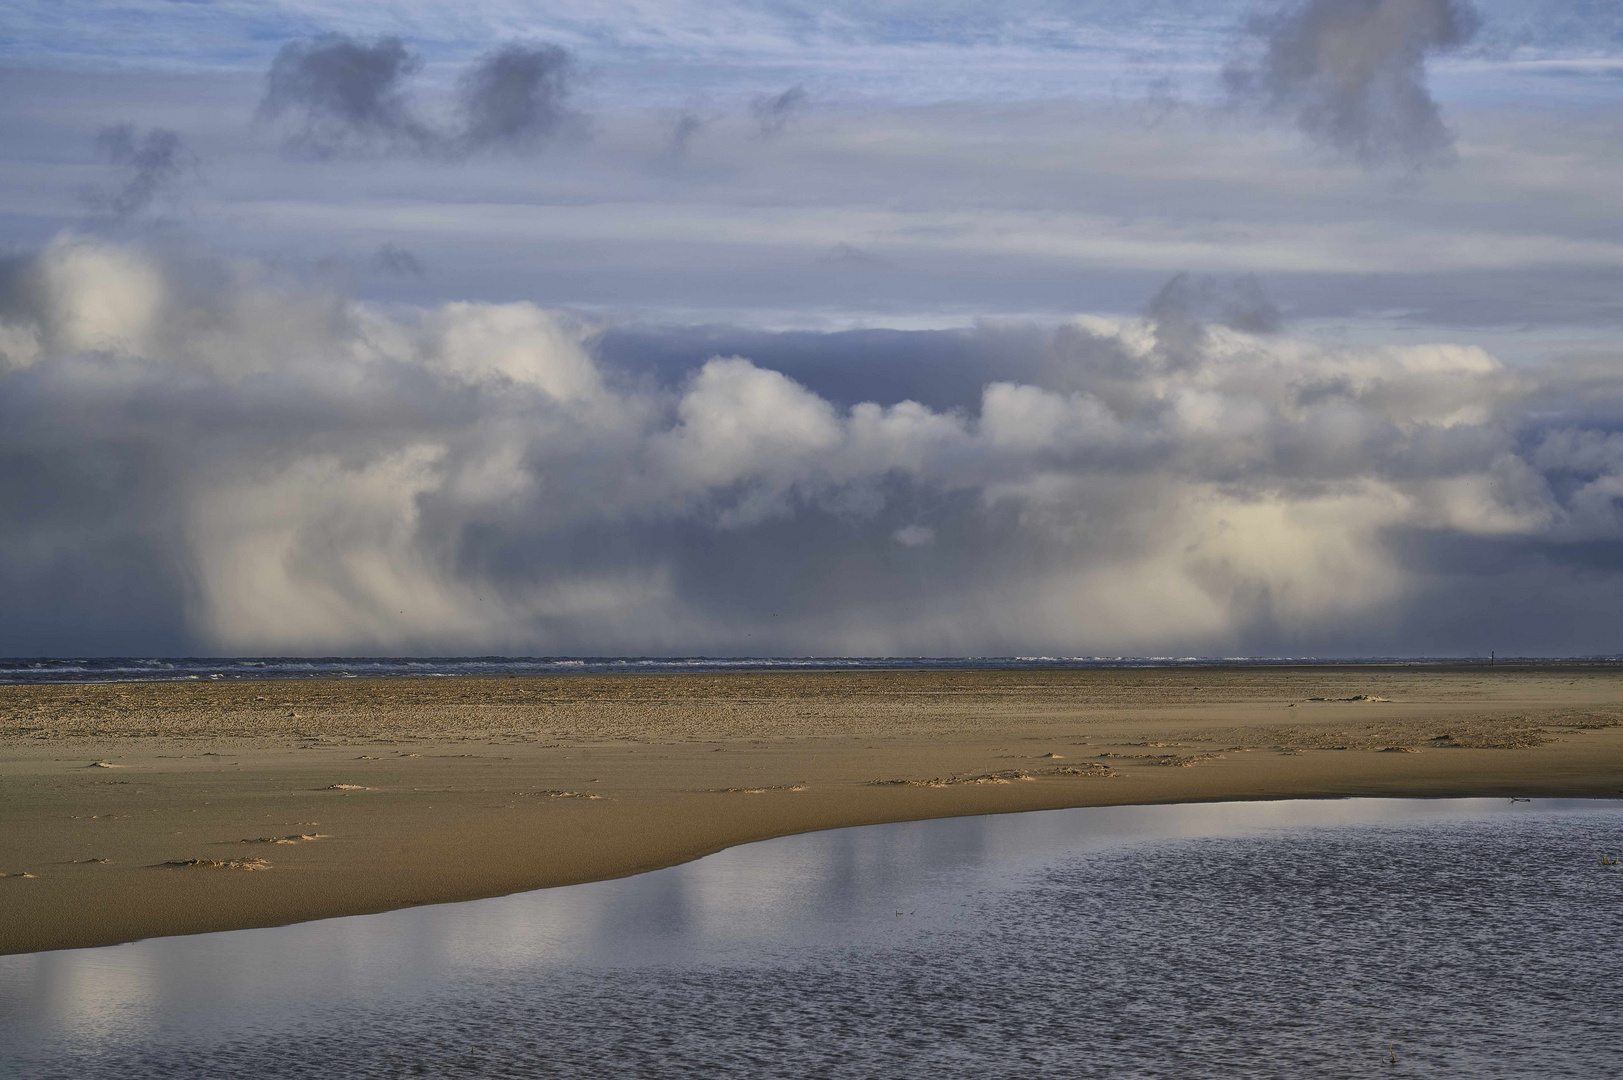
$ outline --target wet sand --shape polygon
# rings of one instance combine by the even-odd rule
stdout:
[[[687,860],[731,845],[801,831],[919,818],[1103,804],[1341,796],[1623,796],[1623,665],[1461,666],[815,673],[110,684],[0,687],[0,954],[105,944],[158,935],[249,927],[472,898],[635,873]]]

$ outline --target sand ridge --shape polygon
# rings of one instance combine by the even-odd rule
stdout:
[[[880,821],[1110,803],[1348,795],[1623,795],[1623,668],[1605,665],[1144,669],[1064,671],[840,672],[0,686],[0,908],[0,951],[16,952],[255,925],[461,899],[638,872],[772,835]],[[245,857],[243,844],[259,846],[269,858]]]

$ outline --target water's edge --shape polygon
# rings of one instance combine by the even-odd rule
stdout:
[[[1498,791],[1425,791],[1375,795],[1359,792],[1327,794],[1266,793],[1190,799],[1111,799],[971,811],[892,815],[853,815],[849,822],[767,831],[675,853],[670,857],[619,871],[587,875],[546,884],[492,892],[477,890],[452,899],[358,907],[304,919],[260,921],[245,917],[239,924],[198,931],[124,938],[29,952],[0,952],[0,959],[79,953],[143,943],[206,938],[247,931],[273,930],[409,912],[451,908],[638,878],[691,865],[705,859],[772,842],[890,826],[1015,817],[1087,810],[1178,809],[1211,806],[1261,807],[1290,803],[1323,804],[1363,802],[1447,804],[1486,800],[1520,802],[1557,800],[1568,804],[1623,804],[1620,795],[1575,795],[1533,787],[1511,798]]]

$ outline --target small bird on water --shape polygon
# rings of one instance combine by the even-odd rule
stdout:
[[[1395,1052],[1395,1044],[1391,1044],[1390,1049],[1390,1054],[1389,1063],[1395,1065],[1397,1062],[1397,1058]]]

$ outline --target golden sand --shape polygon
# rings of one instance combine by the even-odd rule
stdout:
[[[0,686],[0,953],[106,944],[147,936],[255,926],[472,898],[641,872],[752,840],[816,829],[919,818],[1102,804],[1329,796],[1623,796],[1623,668],[1602,665],[1462,666],[729,674]]]

